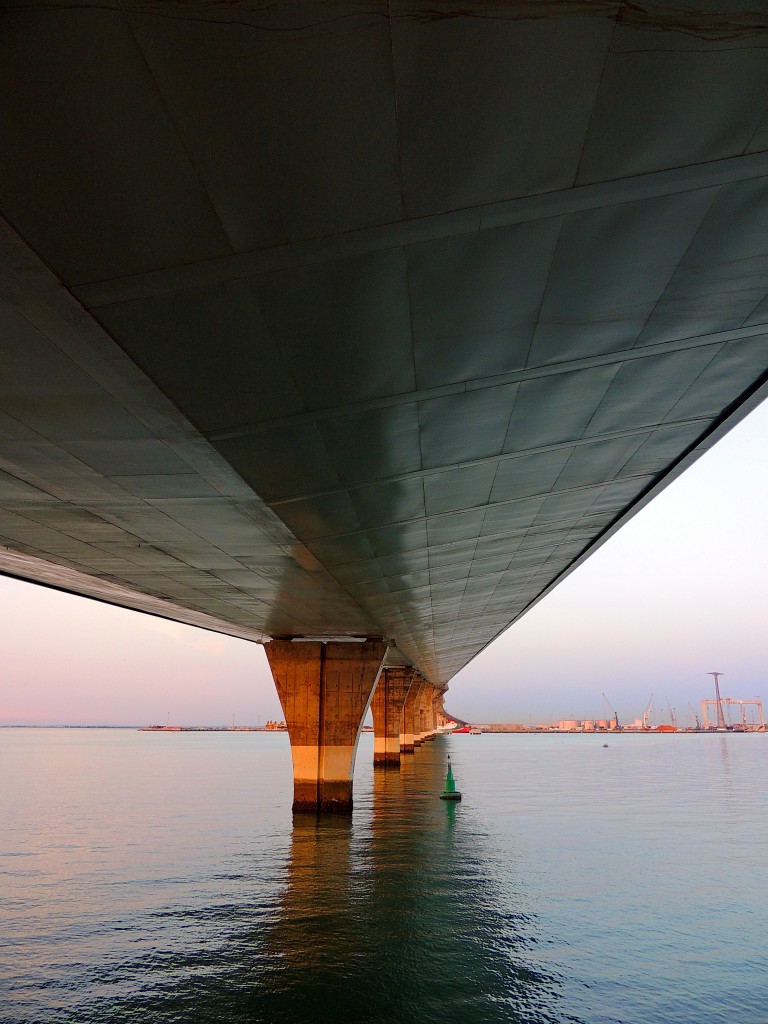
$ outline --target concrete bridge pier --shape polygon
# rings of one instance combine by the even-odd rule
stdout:
[[[442,705],[443,694],[439,688],[433,686],[431,696],[431,703],[429,712],[430,724],[430,731],[427,738],[433,741],[441,724],[440,719],[440,709]]]
[[[428,682],[424,682],[419,694],[414,723],[414,746],[420,746],[428,739],[433,729],[432,711],[435,688]]]
[[[429,685],[426,681],[422,681],[418,696],[414,708],[413,744],[415,749],[422,745],[423,739],[424,698],[427,689]]]
[[[437,687],[433,687],[430,714],[431,729],[429,739],[433,741],[437,734],[438,724],[438,707],[441,697],[441,692]]]
[[[441,729],[445,726],[447,719],[444,710],[442,700],[442,692],[435,706],[435,711],[436,717],[435,726],[437,730]]]
[[[352,808],[352,783],[355,755],[362,725],[388,649],[386,643],[380,638],[321,639],[293,637],[273,640],[265,644],[265,649],[282,706],[291,744],[294,775],[293,812],[349,812]]]
[[[421,691],[426,682],[422,677],[416,675],[413,680],[404,703],[402,718],[400,740],[400,754],[414,754],[414,749],[416,722],[416,713]]]
[[[373,762],[375,767],[399,767],[401,750],[400,740],[404,706],[416,671],[411,667],[390,667],[382,670],[371,703],[374,727],[374,758]]]

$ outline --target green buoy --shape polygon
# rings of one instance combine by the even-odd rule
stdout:
[[[448,768],[445,785],[445,791],[440,795],[440,799],[452,801],[461,801],[461,793],[456,790],[455,783],[450,762],[450,757],[448,757]]]

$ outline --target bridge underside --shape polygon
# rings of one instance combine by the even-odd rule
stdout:
[[[397,645],[390,662],[441,686],[764,396],[768,362],[768,19],[760,9],[597,2],[360,3],[301,0],[287,4],[107,3],[8,3],[2,8],[0,115],[5,128],[0,173],[3,365],[0,378],[0,568],[7,573],[248,638],[326,636],[380,637]]]

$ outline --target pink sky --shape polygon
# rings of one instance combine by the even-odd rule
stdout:
[[[753,413],[524,618],[453,680],[447,704],[458,715],[479,722],[605,717],[604,690],[624,721],[640,715],[653,691],[659,709],[670,702],[681,714],[711,692],[710,670],[723,671],[722,694],[735,697],[768,696],[764,682],[768,656],[768,474],[767,470],[768,404]],[[0,724],[144,724],[167,720],[184,725],[261,723],[282,716],[262,647],[0,577],[3,648]]]
[[[3,601],[4,681],[0,695],[0,723],[60,723],[145,724],[165,721],[168,713],[176,724],[232,724],[257,724],[282,715],[262,647],[252,643],[71,596],[13,580],[0,580]]]

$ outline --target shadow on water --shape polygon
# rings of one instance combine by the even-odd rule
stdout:
[[[559,981],[536,967],[537,922],[508,887],[515,865],[505,863],[506,883],[498,884],[469,807],[439,801],[445,775],[445,751],[438,739],[405,763],[401,771],[376,771],[368,788],[362,785],[353,818],[295,816],[284,888],[268,917],[255,921],[244,908],[228,917],[226,942],[220,928],[203,970],[184,970],[179,963],[176,985],[168,977],[136,999],[112,1005],[103,1020],[282,1022],[445,1022],[520,1022],[542,1024],[576,1019],[557,1012]]]

